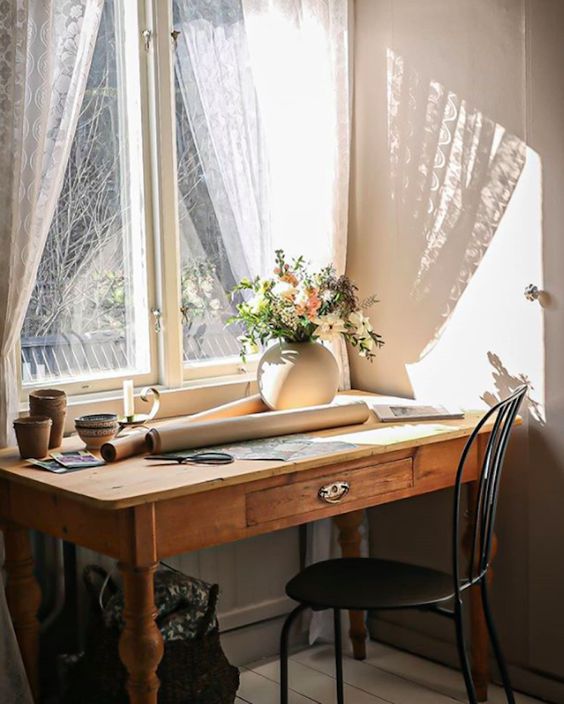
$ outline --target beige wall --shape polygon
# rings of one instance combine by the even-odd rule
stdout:
[[[354,128],[348,269],[365,295],[376,291],[381,301],[370,317],[387,342],[374,364],[352,359],[353,386],[425,399],[435,397],[474,408],[499,398],[527,378],[534,386],[525,426],[516,433],[503,487],[498,528],[501,548],[496,565],[495,605],[516,685],[555,701],[564,701],[564,689],[554,681],[564,676],[564,616],[559,615],[557,598],[564,585],[564,571],[548,545],[564,544],[556,503],[564,497],[564,455],[555,421],[564,419],[560,397],[554,390],[562,376],[560,339],[564,321],[557,304],[546,310],[523,299],[524,286],[532,282],[563,294],[564,253],[558,223],[563,221],[564,154],[564,3],[545,0],[355,0]],[[373,553],[448,567],[449,493],[375,509],[370,517]],[[411,614],[373,621],[376,635],[454,663],[449,624]],[[550,475],[540,482],[530,470],[552,462]],[[550,515],[542,515],[548,496],[554,497]],[[538,587],[537,573],[541,575],[547,588]]]

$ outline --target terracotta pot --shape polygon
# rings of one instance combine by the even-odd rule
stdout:
[[[52,424],[51,418],[44,416],[23,416],[15,420],[13,424],[16,435],[20,455],[23,459],[32,458],[40,459],[47,456],[49,447],[49,440]]]
[[[29,397],[30,411],[31,415],[38,415],[50,417],[53,420],[49,442],[49,449],[59,447],[62,443],[66,415],[67,399],[65,392],[57,389],[38,389],[30,393]]]
[[[337,391],[339,382],[339,371],[337,363],[333,355],[328,349],[318,342],[310,342],[298,343],[281,341],[274,344],[265,351],[259,363],[257,377],[260,393],[266,404],[273,410],[282,410],[331,403]]]

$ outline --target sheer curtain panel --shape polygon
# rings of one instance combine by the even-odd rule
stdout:
[[[0,251],[0,426],[0,447],[12,439],[11,423],[18,410],[18,382],[17,343],[61,184],[82,99],[104,0],[6,0],[0,3],[0,138]],[[31,698],[22,668],[6,606],[4,590],[0,588],[0,700],[4,704],[27,704]]]
[[[346,0],[242,0],[259,105],[263,119],[269,161],[271,234],[274,247],[282,247],[291,255],[302,254],[316,264],[322,265],[332,262],[338,273],[344,273],[346,264],[350,139],[350,83],[349,41],[350,37],[349,4]],[[335,527],[329,519],[311,524],[308,530],[307,562],[316,562],[339,554]],[[320,638],[332,638],[331,623],[324,612],[313,613],[310,629],[310,642]],[[350,375],[346,349],[344,343],[332,347],[341,369],[341,388],[350,388]]]
[[[350,136],[349,54],[349,8],[347,0],[217,0],[173,0],[175,27],[178,32],[175,60],[176,77],[230,267],[235,279],[269,273],[274,261],[274,249],[283,248],[289,256],[303,255],[318,267],[332,262],[340,273],[344,273],[346,258]],[[336,350],[342,371],[342,388],[350,386],[348,364],[344,346]]]
[[[236,281],[246,276],[264,273],[272,258],[272,242],[270,236],[270,209],[268,195],[268,167],[263,120],[259,110],[245,24],[241,4],[230,0],[210,3],[206,0],[174,0],[175,26],[180,33],[177,40],[175,60],[175,72],[197,151],[231,270]]]

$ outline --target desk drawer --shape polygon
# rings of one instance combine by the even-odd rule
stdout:
[[[247,526],[258,525],[290,517],[329,509],[336,504],[358,504],[366,501],[366,506],[370,505],[370,499],[380,495],[413,487],[413,468],[412,457],[387,463],[360,467],[341,471],[334,470],[314,479],[300,480],[299,475],[293,475],[290,483],[284,485],[249,493],[246,498],[246,516]]]

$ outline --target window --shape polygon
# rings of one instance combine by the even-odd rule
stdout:
[[[173,22],[177,33],[174,61],[174,72],[178,182],[178,212],[181,253],[181,303],[183,330],[183,359],[188,363],[225,358],[238,354],[237,330],[225,326],[233,310],[228,293],[242,276],[255,275],[259,272],[244,252],[250,246],[259,247],[265,231],[261,228],[261,205],[258,198],[264,174],[260,150],[262,137],[241,0],[221,0],[213,4],[202,0],[173,0]]]
[[[66,385],[71,393],[120,388],[121,378],[134,378],[137,385],[156,383],[176,388],[188,380],[238,373],[251,369],[256,360],[242,365],[239,357],[238,328],[227,325],[234,308],[229,292],[241,278],[265,274],[277,245],[294,254],[331,256],[324,243],[338,214],[329,182],[348,172],[346,160],[338,162],[338,130],[335,79],[330,33],[345,34],[333,21],[331,3],[313,4],[306,15],[243,0],[149,0],[137,3],[126,0],[105,0],[81,109],[58,202],[21,335],[21,365],[24,394],[31,385]],[[346,60],[334,64],[346,74]]]
[[[81,109],[60,194],[21,334],[21,364],[24,383],[79,381],[88,389],[87,381],[128,374],[149,379],[151,366],[147,312],[148,297],[142,188],[141,124],[139,100],[139,75],[134,58],[138,54],[137,36],[132,47],[121,27],[130,18],[118,12],[119,0],[106,0],[102,14]]]

